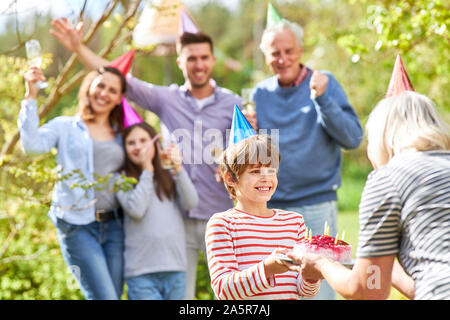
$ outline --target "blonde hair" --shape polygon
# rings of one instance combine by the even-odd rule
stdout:
[[[230,196],[234,200],[236,200],[236,192],[233,186],[226,184],[226,175],[228,172],[236,183],[245,170],[254,166],[260,166],[278,168],[281,158],[279,151],[272,143],[270,136],[266,135],[254,135],[230,146],[223,152],[221,162],[219,166],[220,173],[224,181],[224,184]]]
[[[431,100],[422,94],[410,91],[405,91],[398,95],[381,100],[370,114],[366,126],[366,132],[368,140],[368,153],[375,155],[387,155],[387,162],[396,154],[408,149],[414,149],[418,151],[437,150],[448,150],[450,147],[450,132],[449,127],[440,116]]]

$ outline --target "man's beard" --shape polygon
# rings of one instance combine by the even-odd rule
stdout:
[[[200,89],[205,87],[210,83],[211,75],[210,77],[209,75],[205,81],[201,83],[192,81],[192,79],[188,79],[190,80],[190,83],[193,88]]]

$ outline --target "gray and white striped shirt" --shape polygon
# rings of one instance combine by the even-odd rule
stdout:
[[[360,216],[360,227],[357,257],[362,258],[396,255],[407,273],[415,280],[415,299],[450,299],[450,151],[435,151],[419,152],[411,151],[396,156],[385,166],[371,172],[366,183],[359,208]]]

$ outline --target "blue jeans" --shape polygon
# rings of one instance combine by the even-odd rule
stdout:
[[[56,224],[57,232],[62,254],[65,261],[79,285],[83,295],[86,299],[93,300],[115,300],[120,299],[123,289],[123,259],[124,243],[123,220],[119,219],[111,220],[107,222],[94,222],[87,225],[74,225],[58,219]]]
[[[293,207],[285,208],[284,210],[299,212],[303,217],[308,228],[312,230],[312,235],[323,234],[325,221],[328,223],[330,230],[329,236],[335,236],[337,231],[337,201],[327,201],[313,205],[307,205],[299,207]],[[336,299],[335,291],[331,287],[325,280],[322,280],[320,289],[318,293],[312,300],[332,300]]]
[[[155,272],[129,278],[126,281],[128,288],[128,298],[131,300],[180,300],[184,299],[186,288],[186,272],[182,271],[172,272]]]

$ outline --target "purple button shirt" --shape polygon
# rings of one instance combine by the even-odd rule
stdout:
[[[128,75],[127,80],[127,97],[140,106],[155,113],[169,130],[176,139],[183,156],[183,164],[197,190],[199,197],[199,203],[197,207],[185,213],[189,217],[203,220],[207,220],[215,213],[227,210],[234,205],[223,184],[216,181],[215,174],[217,165],[213,161],[210,150],[217,147],[225,148],[231,126],[234,105],[237,104],[241,110],[242,99],[231,91],[217,86],[214,80],[210,80],[214,90],[214,98],[212,102],[199,109],[195,100],[185,85],[181,86],[174,84],[167,86],[160,86],[148,83]]]

